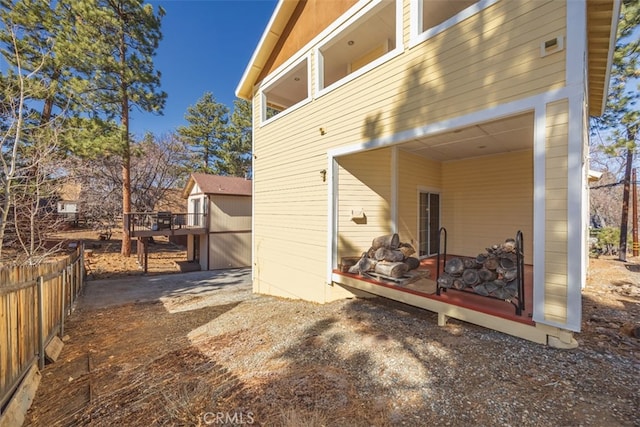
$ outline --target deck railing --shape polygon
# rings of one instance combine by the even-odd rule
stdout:
[[[189,229],[197,229],[206,228],[206,216],[202,213],[183,213],[161,212],[136,212],[124,214],[125,227],[131,236],[138,231],[156,231],[161,232],[165,231]]]
[[[24,266],[0,270],[0,415],[4,410],[6,405],[29,371],[36,362],[41,370],[45,363],[45,349],[56,335],[63,336],[65,319],[70,313],[84,282],[84,252],[81,244],[68,258],[57,262],[44,264],[37,266]]]

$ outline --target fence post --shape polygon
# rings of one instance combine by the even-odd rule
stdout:
[[[84,279],[86,276],[85,263],[85,259],[84,242],[81,242],[80,247],[80,262],[79,260],[80,266],[79,264],[81,275],[80,273],[80,278],[78,286],[80,289],[83,285]],[[76,295],[77,293],[78,289],[77,291],[76,289]]]
[[[45,361],[45,353],[44,346],[45,348],[44,315],[44,308],[43,289],[44,283],[43,276],[39,276],[37,279],[37,293],[38,305],[37,309],[38,313],[38,334],[39,368],[40,370],[44,369]]]
[[[66,266],[62,273],[62,278],[61,301],[61,310],[60,331],[59,335],[61,339],[64,335],[64,329],[66,310],[66,291],[67,273],[68,269]]]
[[[81,267],[83,274],[81,275],[78,287],[77,293],[79,293],[82,289],[84,287],[84,283],[86,278],[85,263],[85,245],[84,241],[82,241],[81,248]]]

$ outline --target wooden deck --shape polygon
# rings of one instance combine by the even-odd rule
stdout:
[[[131,238],[145,238],[157,236],[198,235],[207,234],[206,221],[206,215],[202,214],[161,212],[140,212],[125,214],[124,218],[125,222],[125,228]]]
[[[364,277],[357,274],[344,273],[338,270],[334,270],[333,275],[335,282],[413,305],[428,309],[440,307],[440,304],[430,305],[428,301],[438,302],[454,307],[459,307],[474,312],[531,326],[535,325],[532,319],[533,313],[533,265],[525,265],[524,278],[524,285],[525,307],[520,315],[516,314],[516,307],[510,302],[490,297],[481,296],[471,291],[450,289],[442,289],[439,296],[436,291],[436,256],[422,260],[418,270],[428,272],[429,279],[424,278],[405,284],[398,283],[394,281]],[[418,299],[425,299],[422,305]],[[448,255],[448,259],[455,257],[454,255]],[[460,318],[460,317],[447,314],[447,316]],[[441,259],[441,265],[444,265],[444,259]],[[362,287],[357,283],[362,281]],[[432,310],[439,313],[441,310]]]

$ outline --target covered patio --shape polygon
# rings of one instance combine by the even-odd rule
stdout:
[[[534,316],[534,171],[534,112],[524,112],[458,126],[449,122],[449,129],[436,131],[425,136],[408,138],[396,144],[387,144],[383,141],[372,141],[368,146],[334,156],[333,189],[335,234],[331,273],[331,282],[350,290],[362,291],[419,307],[438,313],[439,324],[444,325],[449,317],[466,321],[539,342],[546,342],[546,334],[535,327]],[[473,258],[486,247],[520,233],[524,234],[522,288],[517,297],[523,299],[520,309],[512,301],[477,294],[471,289],[438,289],[436,279],[442,273],[446,261],[456,257]],[[420,259],[419,275],[429,277],[405,282],[389,280],[379,277],[348,273],[338,267],[342,258],[358,256],[369,248],[372,237],[395,232],[416,250],[415,256]],[[441,226],[449,230],[449,255],[443,254],[438,235]]]

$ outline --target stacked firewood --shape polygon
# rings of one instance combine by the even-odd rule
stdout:
[[[418,268],[420,264],[419,259],[411,256],[416,252],[411,244],[400,242],[398,234],[392,234],[374,238],[369,250],[363,253],[359,260],[354,265],[349,268],[348,272],[354,274],[366,275],[367,273],[374,272],[378,274],[394,278],[398,278],[402,277],[410,270]]]
[[[517,246],[515,240],[508,239],[503,243],[486,248],[486,252],[480,254],[475,258],[451,258],[445,263],[444,272],[437,280],[438,286],[442,288],[451,288],[460,290],[467,289],[472,290],[476,293],[485,296],[490,296],[501,299],[510,300],[518,296]]]

